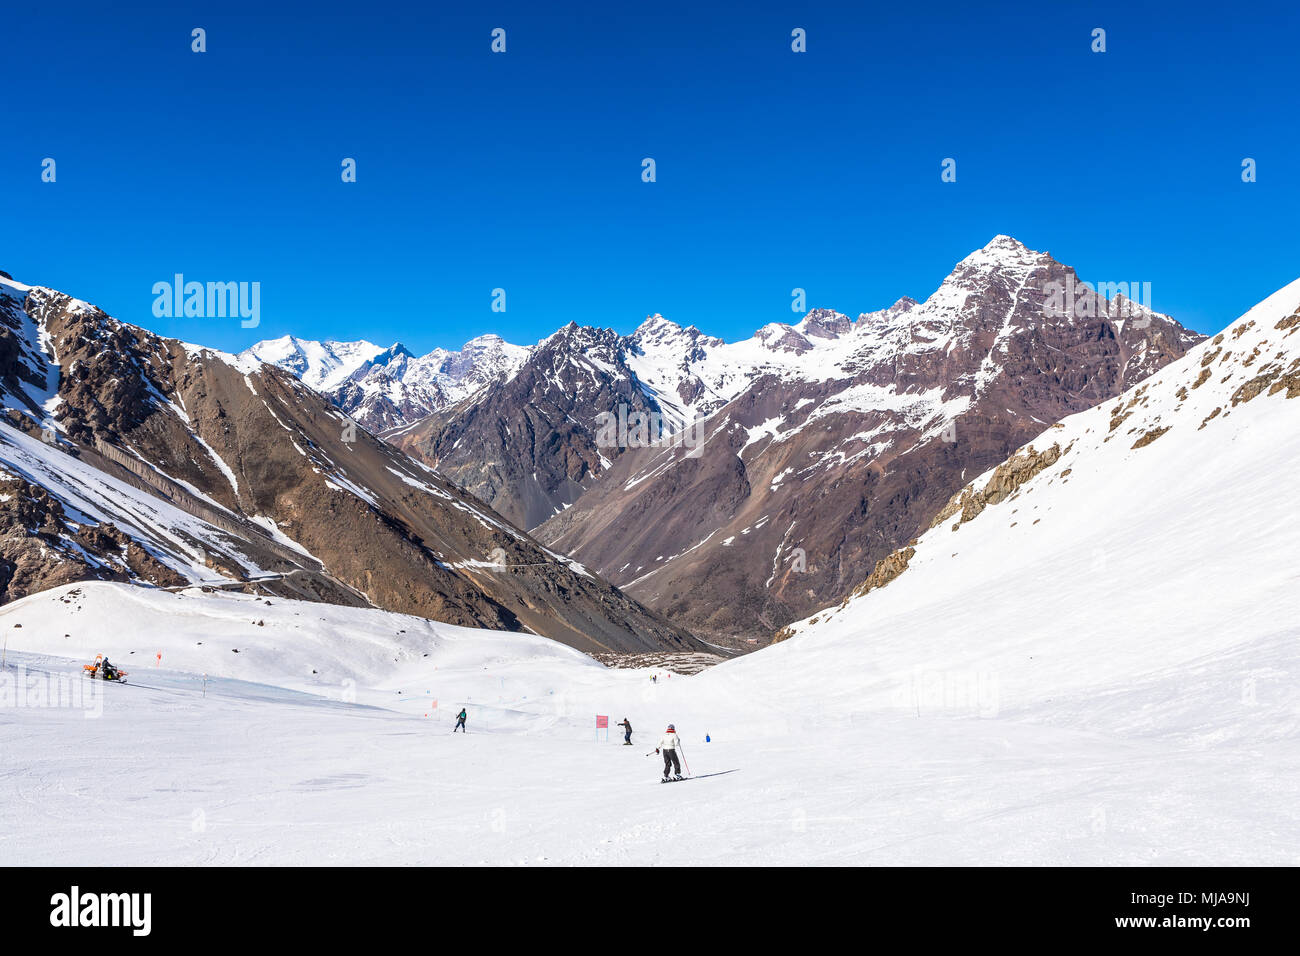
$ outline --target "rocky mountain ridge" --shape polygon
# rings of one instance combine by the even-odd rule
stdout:
[[[5,418],[0,428],[0,479],[6,483],[0,584],[7,599],[83,577],[127,580],[147,586],[233,586],[341,603],[362,603],[473,627],[531,630],[588,650],[630,652],[699,648],[688,633],[656,617],[585,568],[546,548],[426,467],[374,437],[294,376],[271,365],[168,339],[109,317],[94,306],[61,293],[0,279],[0,381]]]

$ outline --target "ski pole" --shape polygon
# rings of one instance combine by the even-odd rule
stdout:
[[[685,757],[684,750],[679,743],[678,749],[681,753],[682,757],[682,761],[685,768],[688,776],[691,774],[689,769],[689,765]]]

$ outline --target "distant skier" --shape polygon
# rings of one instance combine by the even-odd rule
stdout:
[[[624,745],[631,745],[632,726],[626,717],[623,721],[615,726],[625,727],[625,736]]]
[[[457,718],[457,723],[455,728],[453,729],[453,733],[455,733],[457,729],[467,733],[465,725],[467,717],[466,709],[462,709]]]
[[[678,780],[682,779],[681,768],[677,752],[680,742],[673,724],[669,724],[665,733],[655,752],[662,753],[664,760],[663,780],[667,781],[670,777],[670,767],[673,772],[673,777]]]

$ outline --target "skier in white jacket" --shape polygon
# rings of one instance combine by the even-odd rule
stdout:
[[[655,752],[663,754],[664,762],[663,780],[667,781],[670,777],[670,767],[676,780],[682,779],[681,768],[677,751],[680,744],[679,738],[675,731],[675,726],[670,723]]]

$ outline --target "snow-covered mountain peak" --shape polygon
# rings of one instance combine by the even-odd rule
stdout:
[[[997,234],[983,247],[983,251],[1004,251],[1014,254],[1023,254],[1031,251],[1022,243],[1008,234]]]
[[[521,366],[528,356],[530,349],[507,342],[500,336],[493,333],[487,333],[467,341],[458,352],[436,350],[443,358],[438,368],[440,373],[446,376],[451,384],[458,385],[468,384],[475,388],[498,376],[511,374]]]
[[[817,308],[808,311],[795,327],[805,338],[831,340],[836,339],[852,331],[854,323],[848,316],[830,309]]]
[[[515,346],[490,333],[470,340],[458,351],[439,349],[417,360],[403,350],[385,358],[375,346],[329,378],[313,372],[305,344],[280,341],[281,364],[325,392],[338,406],[376,433],[406,431],[420,420],[458,405],[496,381],[509,382],[532,362],[550,383],[569,383],[569,366],[577,367],[591,395],[609,400],[603,383],[615,384],[618,395],[628,386],[653,400],[671,430],[710,414],[743,394],[755,382],[770,378],[824,389],[820,399],[798,395],[805,418],[829,392],[825,383],[903,377],[914,391],[943,367],[954,375],[947,399],[961,392],[983,395],[1007,365],[1020,360],[1046,324],[1060,324],[1044,310],[1047,284],[1074,274],[1071,269],[1007,235],[999,235],[958,262],[941,286],[921,304],[906,295],[884,309],[859,314],[856,318],[824,307],[761,326],[748,338],[730,343],[652,312],[628,335],[571,321],[530,348]],[[1109,373],[1130,376],[1159,366],[1166,350],[1145,343],[1147,322],[1125,324],[1123,317],[1111,322],[1111,332],[1124,342],[1116,349],[1121,367]],[[1139,314],[1172,333],[1177,352],[1200,337],[1139,306]],[[973,365],[975,369],[957,375],[955,368]]]
[[[495,333],[486,333],[475,337],[466,342],[459,351],[459,355],[522,355],[528,351],[527,347],[514,345]]]
[[[363,424],[375,431],[408,424],[462,399],[498,376],[513,374],[524,362],[530,349],[509,343],[493,332],[472,339],[459,350],[439,348],[419,357],[399,342],[385,348],[363,340],[354,342],[314,341],[290,335],[257,343],[238,356],[244,362],[260,362],[284,369],[315,390],[321,392]]]
[[[705,334],[693,324],[685,328],[657,313],[647,317],[627,339],[631,351],[636,354],[659,356],[656,360],[677,367],[691,354],[698,353],[700,349],[720,346],[724,344],[722,339]]]
[[[379,362],[381,358],[386,360],[390,360],[398,358],[415,358],[414,354],[401,343],[395,343],[379,355],[375,357],[374,361]]]
[[[883,328],[891,326],[897,322],[900,316],[905,316],[919,305],[916,300],[908,296],[904,296],[887,308],[871,312],[861,313],[854,322],[854,330],[878,331]]]
[[[472,350],[490,350],[502,347],[507,344],[501,336],[495,333],[485,333],[471,339],[464,344],[461,351]]]
[[[647,316],[634,332],[633,336],[640,335],[674,334],[684,331],[680,325],[666,318],[659,313],[655,313]]]
[[[291,334],[276,339],[260,341],[240,354],[240,358],[249,358],[286,369],[316,391],[329,391],[349,379],[359,368],[389,350],[364,340],[349,342],[303,340]]]
[[[960,261],[946,280],[945,285],[953,281],[968,285],[972,278],[997,274],[1026,274],[1046,263],[1053,261],[1050,255],[1030,249],[1014,238],[999,234],[983,247],[973,252]]]

